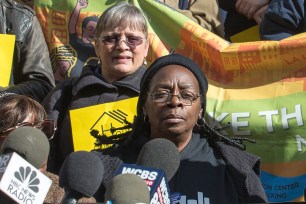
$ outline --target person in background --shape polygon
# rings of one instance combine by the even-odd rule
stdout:
[[[45,199],[45,203],[60,203],[64,194],[64,190],[59,187],[58,175],[53,174],[50,172],[46,171],[50,146],[49,141],[53,136],[56,129],[56,124],[54,121],[46,120],[46,114],[42,106],[36,101],[26,96],[9,93],[0,93],[0,139],[1,154],[15,152],[22,156],[26,160],[52,180],[52,185]],[[95,198],[82,198],[79,202],[86,203],[95,202]],[[24,135],[24,137],[20,139],[20,135]],[[0,199],[1,203],[5,201]]]
[[[12,152],[16,152],[35,167],[41,171],[53,181],[52,187],[45,201],[55,201],[56,198],[58,202],[63,198],[64,191],[58,187],[58,176],[46,171],[50,146],[49,141],[53,137],[56,127],[55,121],[46,120],[46,114],[42,106],[35,100],[27,96],[10,93],[0,93],[0,140],[1,154],[4,154]],[[24,137],[20,138],[21,132]],[[57,202],[48,202],[52,204]],[[1,202],[3,201],[0,197]]]
[[[224,31],[225,33],[224,38],[228,41],[232,42],[231,37],[250,28],[258,25],[261,21],[270,1],[271,0],[219,0],[219,6],[226,12],[226,16],[224,22]]]
[[[58,84],[54,90],[47,96],[43,103],[49,119],[57,121],[58,127],[51,149],[48,165],[48,169],[52,172],[58,173],[63,161],[70,153],[74,151],[72,136],[72,131],[70,119],[69,110],[86,107],[99,104],[118,101],[138,96],[140,80],[146,68],[144,64],[149,48],[148,35],[148,27],[146,18],[142,12],[136,7],[125,2],[121,2],[106,9],[100,17],[95,32],[96,37],[95,46],[96,53],[100,60],[100,64],[86,66],[79,78],[69,78]]]
[[[7,135],[13,130],[23,126],[32,126],[36,128],[40,129],[46,134],[49,139],[52,139],[56,129],[56,123],[51,120],[47,120],[47,116],[45,111],[41,105],[35,100],[27,96],[10,93],[0,93],[0,146]]]
[[[50,61],[48,49],[42,30],[34,11],[28,6],[18,3],[13,0],[0,0],[0,34],[12,34],[16,36],[15,43],[12,67],[11,76],[9,86],[5,87],[0,87],[0,91],[26,95],[31,97],[40,102],[44,99],[44,98],[55,85],[55,83]]]
[[[197,23],[204,28],[217,35],[223,38],[224,36],[224,30],[221,18],[221,15],[218,3],[218,1],[216,0],[165,0],[159,0],[159,1],[164,3],[169,6],[177,10]]]
[[[173,142],[179,150],[181,159],[179,168],[175,174],[169,182],[170,192],[177,192],[181,194],[181,198],[185,200],[195,200],[200,199],[198,203],[240,203],[259,203],[266,202],[266,196],[259,177],[260,169],[260,158],[250,153],[244,151],[245,147],[243,143],[244,138],[230,138],[226,137],[210,127],[205,121],[206,95],[208,88],[208,83],[206,77],[199,66],[190,59],[178,54],[171,54],[159,58],[149,66],[141,81],[139,98],[137,106],[137,116],[133,125],[133,131],[126,143],[107,152],[108,155],[119,157],[123,162],[130,163],[136,163],[140,151],[146,142],[152,139],[159,138],[165,138]]]
[[[260,36],[262,40],[281,40],[297,34],[302,33],[306,31],[306,22],[305,5],[304,0],[294,0],[290,1],[286,0],[271,0],[271,1],[260,25]]]

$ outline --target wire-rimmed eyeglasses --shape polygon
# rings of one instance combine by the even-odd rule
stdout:
[[[105,36],[101,37],[101,41],[106,45],[115,45],[121,40],[123,40],[130,48],[135,49],[136,47],[137,46],[143,43],[143,38],[139,36],[128,36],[124,39],[119,36],[114,35],[112,36]]]
[[[174,94],[169,91],[159,91],[151,93],[149,91],[149,94],[154,102],[157,103],[164,103],[168,102],[173,98],[171,97],[176,96],[184,105],[188,106],[192,105],[192,103],[196,102],[196,100],[202,95],[185,90],[183,91],[179,92],[179,94]]]
[[[17,125],[6,130],[1,132],[1,134],[6,133],[10,131],[12,131],[20,127],[29,126],[42,130],[47,137],[49,141],[50,140],[54,137],[55,132],[57,128],[56,123],[54,120],[41,120],[43,121],[26,122],[22,122],[17,124]]]

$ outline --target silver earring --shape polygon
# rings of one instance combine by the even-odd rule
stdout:
[[[147,115],[143,114],[143,120],[145,124],[146,122],[146,116]]]
[[[146,125],[147,123],[148,125],[149,121],[147,118],[146,114],[143,114],[143,120]]]

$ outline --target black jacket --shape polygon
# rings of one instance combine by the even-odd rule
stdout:
[[[239,33],[252,27],[257,25],[256,21],[253,19],[249,19],[245,16],[237,11],[235,7],[236,1],[237,0],[219,0],[219,5],[222,9],[226,11],[226,16],[224,22],[224,29],[225,35],[224,35],[226,40],[231,41],[231,37]]]
[[[187,200],[197,200],[197,203],[205,203],[204,198],[212,204],[251,203],[266,203],[267,199],[259,177],[260,171],[260,158],[252,154],[221,142],[214,143],[213,146],[207,142],[206,138],[202,138],[199,134],[193,134],[192,138],[183,151],[180,152],[181,162],[179,168],[169,183],[170,193],[178,192],[182,195],[180,204],[188,203]],[[113,163],[119,165],[118,157],[125,163],[136,163],[141,148],[148,139],[140,138],[128,145],[103,153],[95,152],[102,160],[105,167],[105,175],[103,179],[103,184],[108,182],[114,174],[116,167]],[[96,194],[96,200],[103,201],[103,196],[105,189],[103,185]]]
[[[194,134],[191,140],[181,153],[181,163],[179,169],[169,183],[171,192],[179,192],[186,196],[186,199],[195,199],[199,202],[204,202],[199,195],[202,195],[204,199],[209,199],[211,204],[216,203],[232,204],[239,203],[251,203],[266,202],[266,196],[259,177],[260,169],[260,159],[256,156],[245,151],[240,150],[237,148],[218,141],[218,148],[212,148],[208,143],[205,138],[200,138],[200,135]]]
[[[12,75],[10,81],[10,85],[7,87],[0,87],[0,90],[20,94],[27,95],[39,101],[41,101],[55,85],[53,73],[50,62],[48,48],[40,25],[33,10],[27,6],[17,3],[12,0],[0,0],[0,33],[5,34],[13,34],[16,36],[13,60],[12,69]]]
[[[69,110],[100,104],[117,101],[138,96],[139,94],[140,81],[146,68],[145,67],[141,67],[133,73],[123,78],[112,83],[109,83],[104,80],[101,74],[101,69],[100,65],[88,65],[83,71],[79,78],[69,78],[58,84],[54,90],[52,90],[43,102],[48,118],[56,121],[59,127],[53,141],[57,147],[53,148],[51,147],[50,157],[54,156],[57,163],[55,168],[52,167],[52,161],[48,162],[48,167],[51,172],[57,172],[64,159],[73,151],[72,131],[71,128],[70,117],[68,111]],[[60,113],[64,115],[60,117]]]

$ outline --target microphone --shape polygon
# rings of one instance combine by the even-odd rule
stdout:
[[[151,204],[160,203],[170,204],[171,200],[169,187],[167,182],[168,180],[167,178],[171,179],[179,167],[180,161],[179,153],[177,147],[170,141],[166,139],[161,138],[157,138],[152,140],[145,144],[141,150],[136,164],[122,164],[118,169],[116,174],[127,174],[125,173],[135,174],[139,176],[146,181],[146,183],[150,190],[150,194]]]
[[[30,203],[37,204],[43,203],[46,196],[51,186],[52,181],[39,170],[47,160],[49,152],[49,142],[43,131],[32,127],[26,126],[24,127],[20,127],[10,132],[5,139],[1,147],[0,166],[0,182],[1,202],[5,201],[17,203]]]
[[[4,154],[14,152],[18,153],[22,157],[36,168],[41,169],[43,165],[47,162],[48,157],[50,148],[49,142],[46,135],[39,129],[29,126],[24,126],[16,129],[10,132],[5,139],[1,147],[1,154]]]
[[[73,152],[65,159],[60,171],[59,178],[59,186],[64,188],[65,192],[64,197],[61,202],[61,204],[76,204],[78,200],[82,197],[92,197],[98,189],[102,181],[104,172],[104,167],[102,162],[98,156],[92,153],[84,151],[76,151],[78,152]]]
[[[180,154],[175,144],[169,140],[167,139],[161,138],[158,138],[151,140],[144,145],[141,150],[137,160],[136,164],[148,167],[150,167],[158,169],[162,169],[166,174],[168,181],[172,178],[178,169],[180,164]]]
[[[107,186],[106,188],[105,199],[105,203],[108,204],[125,204],[146,203],[150,203],[150,193],[145,181],[138,176],[133,174],[121,174],[114,177]]]

